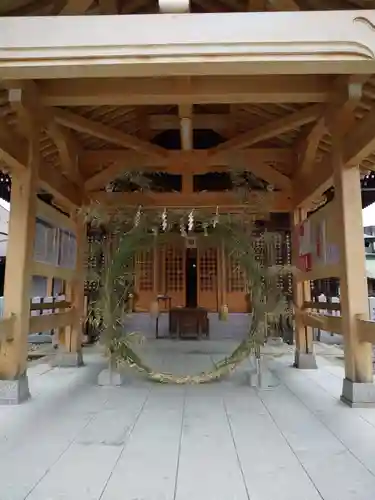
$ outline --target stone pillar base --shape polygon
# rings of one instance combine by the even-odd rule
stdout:
[[[124,385],[126,379],[125,374],[115,370],[104,369],[99,373],[98,378],[97,384],[100,386],[119,386]]]
[[[11,380],[0,380],[0,405],[14,405],[19,404],[29,399],[30,397],[27,374],[25,373],[17,379]]]
[[[314,353],[302,353],[296,349],[295,354],[295,358],[294,367],[301,369],[317,369],[316,359]]]
[[[350,406],[356,408],[375,407],[375,383],[355,383],[350,380],[345,378],[343,381],[343,386],[341,398],[341,401]]]
[[[74,352],[66,352],[57,352],[55,356],[51,358],[50,362],[50,366],[55,367],[59,367],[63,368],[70,367],[80,367],[84,365],[82,355],[82,351]]]

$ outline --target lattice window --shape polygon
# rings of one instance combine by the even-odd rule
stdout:
[[[234,255],[230,253],[226,260],[227,273],[226,271],[227,282],[226,287],[228,293],[235,292],[245,292],[245,279],[244,274],[238,261]]]
[[[138,287],[139,291],[153,291],[154,287],[154,253],[152,248],[151,250],[143,251],[138,254],[137,258],[138,280]]]
[[[165,251],[165,266],[166,292],[178,292],[183,291],[184,287],[184,268],[183,249],[171,245],[167,245]]]
[[[200,256],[199,263],[199,282],[201,291],[215,291],[215,284],[217,276],[217,248],[208,248],[203,250]]]

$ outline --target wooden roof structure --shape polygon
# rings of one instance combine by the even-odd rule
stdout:
[[[77,203],[79,187],[91,193],[102,189],[125,169],[195,175],[213,171],[222,172],[235,167],[247,168],[256,176],[291,196],[294,188],[302,178],[304,184],[315,183],[320,187],[321,182],[314,166],[324,165],[330,150],[330,136],[324,122],[328,106],[347,77],[327,74],[276,75],[191,76],[181,75],[152,78],[58,78],[21,81],[28,105],[34,109],[43,128],[40,145],[43,163],[41,186],[61,198],[61,188],[64,184],[62,201]],[[0,16],[39,16],[121,14],[150,14],[158,12],[158,2],[154,0],[66,0],[58,1],[34,0],[5,0],[0,7]],[[355,0],[336,0],[329,2],[317,0],[191,0],[190,5],[191,12],[204,13],[299,10],[360,9],[375,7],[375,1]],[[375,122],[375,76],[362,75],[353,81],[353,87],[363,83],[362,93],[355,106],[355,121],[347,135],[347,149],[345,161],[359,163],[364,174],[375,168],[375,141],[368,140],[366,132]],[[15,84],[10,80],[0,80],[0,120],[3,138],[16,137],[23,148],[22,109],[17,100],[20,81]],[[181,135],[177,144],[162,143],[167,130]],[[216,139],[205,146],[200,138],[214,131]],[[305,200],[307,193],[303,190],[296,195],[298,201]],[[53,186],[58,177],[59,190],[54,191]],[[327,177],[326,188],[332,184]],[[6,170],[6,160],[0,166]]]
[[[43,15],[108,14],[154,14],[159,12],[158,0],[37,0],[2,0],[0,7],[0,15],[14,16],[35,15],[39,16]],[[290,10],[316,10],[369,9],[374,7],[375,2],[371,0],[190,0],[190,11],[194,13],[217,12],[275,11]]]

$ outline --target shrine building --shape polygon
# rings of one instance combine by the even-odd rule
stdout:
[[[316,367],[312,331],[313,327],[342,334],[345,344],[345,375],[342,398],[349,406],[375,404],[372,358],[375,328],[369,317],[361,207],[373,201],[371,192],[360,193],[375,166],[375,0],[334,0],[328,9],[324,0],[93,0],[8,0],[0,4],[0,170],[11,179],[11,205],[4,285],[4,313],[0,323],[0,400],[18,402],[27,398],[27,345],[29,333],[60,329],[60,349],[73,364],[79,364],[87,304],[92,290],[86,276],[88,243],[97,237],[86,224],[79,209],[98,202],[109,210],[123,207],[162,212],[180,211],[185,217],[194,217],[194,230],[185,238],[177,231],[175,240],[163,245],[155,245],[137,255],[134,312],[149,311],[152,303],[164,296],[161,307],[201,308],[216,313],[225,305],[230,313],[251,312],[251,290],[246,289],[243,273],[225,247],[205,234],[204,222],[195,215],[202,211],[212,215],[252,214],[255,231],[272,233],[274,252],[270,265],[293,264],[299,272],[280,281],[289,299],[294,318],[295,366],[300,369]],[[30,302],[30,284],[35,275],[46,281],[46,296],[63,292],[65,297],[54,314],[34,316]],[[340,290],[339,316],[329,315],[330,303],[323,312],[313,300],[314,292],[325,283],[335,283]],[[242,171],[249,196],[241,200],[232,173]],[[147,190],[128,178],[130,172],[148,179]]]

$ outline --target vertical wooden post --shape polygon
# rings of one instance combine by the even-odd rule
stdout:
[[[345,345],[345,376],[343,387],[342,400],[352,406],[361,406],[375,403],[375,387],[373,383],[372,362],[372,347],[370,343],[360,341],[357,326],[357,314],[365,318],[369,318],[367,283],[365,265],[365,252],[363,240],[362,209],[359,167],[345,168],[342,157],[343,145],[343,138],[338,125],[331,128],[332,142],[332,160],[334,176],[335,196],[337,202],[340,251],[340,295],[342,322]]]
[[[56,357],[51,364],[62,367],[83,366],[82,351],[83,332],[85,317],[85,303],[84,284],[86,271],[85,270],[86,250],[87,242],[86,225],[81,214],[74,217],[76,224],[76,232],[75,230],[77,248],[75,272],[74,280],[67,284],[66,289],[66,300],[70,301],[71,305],[74,310],[74,318],[73,323],[65,328],[64,337],[64,342],[59,345],[59,351]]]
[[[313,369],[317,367],[313,346],[313,332],[311,327],[304,325],[304,324],[300,316],[296,313],[295,326],[295,361],[294,366],[301,369]],[[294,279],[293,282],[293,291],[294,303],[297,308],[301,309],[305,301],[311,301],[311,290],[309,281],[301,282]],[[301,208],[297,208],[293,213],[293,230],[299,224],[305,220],[307,215],[307,211]],[[297,239],[293,233],[292,238],[292,264],[297,268],[299,252]]]
[[[221,249],[220,255],[221,253],[221,273],[222,279],[221,277],[222,287],[222,293],[221,298],[222,302],[221,307],[225,305],[227,306],[227,278],[226,274],[227,266],[227,255],[226,255],[224,243],[222,241],[220,251]]]
[[[5,275],[4,300],[4,317],[14,316],[13,333],[13,341],[2,343],[0,349],[0,403],[19,403],[29,397],[27,374],[28,337],[29,329],[31,274],[31,267],[33,256],[36,216],[36,191],[39,163],[39,134],[35,128],[34,133],[30,136],[28,154],[28,163],[27,168],[21,169],[12,176],[11,206],[9,224],[9,236]]]

